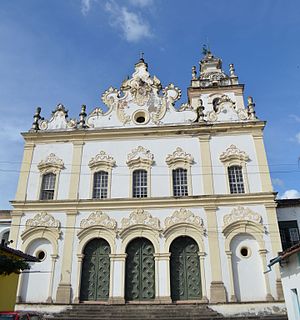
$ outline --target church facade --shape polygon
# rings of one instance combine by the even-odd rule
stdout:
[[[31,129],[23,135],[25,142],[24,154],[16,196],[13,205],[10,239],[14,247],[39,258],[41,262],[33,265],[30,273],[23,274],[19,279],[17,303],[69,304],[85,302],[112,303],[147,303],[199,302],[208,303],[281,301],[283,297],[279,269],[271,273],[264,273],[269,260],[276,256],[281,249],[274,197],[263,140],[264,122],[256,117],[254,101],[250,96],[244,104],[244,86],[239,82],[232,64],[227,75],[222,68],[222,61],[208,51],[200,62],[200,70],[193,66],[191,84],[188,90],[188,102],[177,108],[174,104],[181,98],[181,90],[173,84],[163,87],[159,79],[149,74],[147,65],[142,58],[136,65],[132,77],[125,80],[119,90],[111,87],[101,96],[108,111],[96,107],[88,116],[83,105],[78,119],[70,119],[64,106],[59,104],[48,120],[41,117],[38,108]]]

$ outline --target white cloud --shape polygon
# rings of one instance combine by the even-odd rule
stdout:
[[[153,4],[153,0],[129,0],[130,3],[135,6],[143,7],[147,7],[152,5]]]
[[[286,190],[282,196],[279,198],[284,199],[291,199],[300,198],[300,192],[294,189],[289,189],[291,190]]]
[[[120,6],[113,1],[107,1],[105,7],[106,11],[110,14],[111,22],[110,22],[112,26],[117,28],[121,30],[125,39],[129,42],[137,42],[144,38],[148,38],[152,36],[148,22],[140,17],[140,15],[132,11],[129,11],[127,7],[123,6]]]
[[[93,0],[81,0],[81,11],[83,15],[87,15],[90,10],[91,6],[91,1]]]
[[[277,186],[282,187],[284,186],[284,181],[278,178],[273,178],[272,181],[273,186]]]
[[[299,144],[300,142],[300,132],[296,134],[296,139]]]
[[[295,121],[300,123],[300,117],[294,114],[290,114],[289,117],[295,120]]]

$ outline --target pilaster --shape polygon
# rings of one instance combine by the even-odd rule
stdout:
[[[21,223],[22,215],[23,217],[23,212],[21,211],[12,211],[11,215],[12,217],[11,227],[10,231],[9,240],[13,240],[13,241],[10,245],[11,248],[16,249],[18,244],[19,236],[19,232]]]
[[[170,303],[172,302],[171,298],[170,281],[170,258],[171,254],[169,253],[156,253],[155,255],[154,253],[155,265],[155,289],[156,293],[155,297],[155,301],[159,303]]]

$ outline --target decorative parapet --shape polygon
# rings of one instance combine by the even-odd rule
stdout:
[[[243,151],[242,151],[232,144],[231,146],[226,149],[226,151],[221,154],[220,157],[220,161],[224,163],[234,161],[245,162],[249,161],[249,156]]]
[[[201,234],[205,234],[206,232],[205,228],[204,227],[203,219],[201,217],[197,216],[191,211],[187,209],[183,208],[177,210],[173,213],[171,217],[167,217],[165,220],[165,232],[171,228],[182,225],[190,225],[200,230]]]
[[[87,219],[83,219],[80,224],[80,228],[83,229],[84,229],[95,226],[99,226],[103,227],[107,229],[115,230],[117,226],[117,224],[115,220],[111,218],[105,213],[101,211],[97,211],[92,213],[91,213]]]
[[[48,155],[48,157],[44,160],[40,161],[40,162],[37,166],[40,172],[45,173],[50,169],[55,171],[59,171],[63,169],[64,168],[64,164],[63,160],[59,158],[53,153],[52,153]]]
[[[55,229],[55,230],[59,232],[60,230],[60,222],[54,218],[54,217],[46,212],[42,212],[37,214],[36,214],[33,219],[28,219],[25,224],[25,230],[38,227]]]
[[[168,154],[166,158],[166,164],[167,162],[168,166],[171,166],[179,162],[190,165],[192,164],[194,160],[191,154],[185,152],[181,147],[177,147],[175,151],[171,154]]]
[[[77,127],[77,120],[73,119],[68,120],[68,111],[64,106],[63,104],[58,104],[56,108],[52,113],[52,116],[50,120],[41,120],[39,123],[39,129],[43,131],[48,130],[72,129],[73,129]]]
[[[127,164],[130,168],[137,167],[141,167],[141,165],[143,165],[147,167],[150,167],[153,163],[154,156],[153,155],[150,151],[141,146],[136,147],[138,148],[133,149],[131,153],[127,155]]]
[[[224,224],[224,228],[225,227],[235,222],[240,221],[251,221],[257,224],[262,224],[262,216],[248,208],[247,208],[240,206],[236,207],[238,208],[233,208],[230,214],[224,216],[223,220]]]
[[[144,226],[159,231],[160,229],[160,222],[158,218],[154,218],[151,214],[143,209],[136,209],[130,214],[129,218],[123,218],[121,222],[121,232],[126,229],[135,226]]]
[[[112,168],[115,164],[116,163],[112,156],[108,155],[105,151],[100,151],[97,155],[90,160],[88,166],[89,164],[90,169],[95,170],[100,167]]]

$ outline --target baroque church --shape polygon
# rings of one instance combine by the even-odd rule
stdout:
[[[118,89],[111,87],[103,93],[102,98],[107,110],[96,108],[88,114],[83,104],[78,119],[70,119],[64,106],[59,103],[49,119],[41,118],[41,109],[37,108],[31,130],[22,134],[25,141],[24,153],[17,191],[13,206],[10,239],[14,241],[12,246],[38,258],[40,262],[32,265],[31,271],[20,276],[17,293],[18,305],[39,304],[51,306],[58,304],[66,305],[86,302],[114,304],[135,303],[181,303],[274,302],[283,300],[281,281],[278,265],[273,273],[264,273],[268,263],[281,249],[274,198],[263,139],[264,122],[257,117],[252,97],[244,98],[244,85],[239,83],[233,64],[229,64],[229,73],[223,71],[221,60],[208,51],[199,63],[200,68],[192,67],[191,81],[188,90],[188,102],[174,106],[181,97],[181,90],[172,83],[164,87],[156,76],[151,76],[143,57],[135,64],[132,76],[124,81]]]

